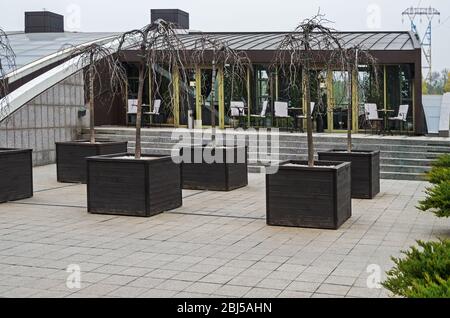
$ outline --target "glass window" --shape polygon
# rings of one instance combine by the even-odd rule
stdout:
[[[386,86],[387,104],[387,109],[393,110],[392,117],[397,117],[400,105],[409,105],[407,119],[408,125],[403,125],[403,129],[413,130],[413,85],[412,70],[411,65],[405,64],[403,65],[394,65],[386,66],[387,77],[386,81],[387,87]],[[393,130],[399,127],[391,127]]]
[[[212,107],[215,107],[215,122],[216,126],[219,125],[219,113],[218,109],[219,97],[219,90],[218,71],[216,71],[214,101],[212,101],[212,82],[213,74],[212,69],[201,69],[201,89],[202,119],[203,125],[209,126],[212,125]]]
[[[320,70],[311,70],[310,73],[310,92],[311,102],[315,102],[315,109],[314,107],[313,117],[316,122],[318,132],[328,128],[328,102],[327,79],[327,72]],[[306,110],[304,108],[304,113]],[[306,107],[306,105],[303,106]]]
[[[233,71],[231,66],[226,66],[224,69],[224,89],[225,111],[225,125],[231,125],[230,118],[231,111],[230,108],[230,101],[243,101],[246,105],[248,101],[247,80],[247,73],[239,74],[239,72]]]
[[[350,103],[351,96],[351,92],[349,89],[350,80],[349,76],[349,72],[335,71],[332,73],[333,79],[333,129],[338,130],[346,130],[348,126],[348,110]]]
[[[250,106],[252,114],[260,114],[262,110],[262,106],[264,101],[271,101],[271,79],[270,72],[268,67],[263,65],[254,65],[254,76],[253,74],[254,82],[253,80],[254,88],[254,104]]]
[[[180,73],[180,125],[188,125],[188,109],[192,109],[194,118],[196,118],[196,85],[197,87],[196,78],[196,74],[195,69],[186,69],[184,74]]]
[[[161,100],[160,112],[160,116],[158,116],[158,122],[162,124],[174,125],[173,102],[174,95],[173,88],[173,82],[172,74],[167,66],[155,65],[150,76],[152,81],[151,89],[152,97],[151,95],[152,103],[152,107],[155,100]]]

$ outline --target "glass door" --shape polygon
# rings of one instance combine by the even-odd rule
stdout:
[[[314,70],[310,72],[310,96],[311,100],[314,104],[314,110],[312,114],[316,127],[317,132],[322,132],[328,129],[328,97],[327,72],[320,70]],[[303,105],[303,113],[306,114],[306,105]]]
[[[179,126],[188,126],[189,110],[192,110],[192,115],[195,120],[196,116],[197,90],[196,71],[192,68],[185,69],[185,73],[179,72],[179,76],[180,88],[179,86],[180,94],[179,119]]]
[[[203,126],[212,126],[212,114],[213,106],[215,109],[215,125],[218,126],[220,122],[219,119],[219,72],[220,71],[216,70],[215,81],[215,85],[214,100],[212,100],[213,73],[211,68],[200,68],[200,95],[201,117]]]
[[[151,81],[150,84],[150,102],[151,110],[155,112],[154,106],[154,102],[159,99],[161,102],[159,110],[159,115],[155,119],[159,124],[164,125],[173,126],[175,125],[174,102],[174,98],[173,75],[167,66],[161,65],[154,65],[151,71],[149,76]],[[149,120],[153,119],[150,116]]]
[[[334,131],[347,130],[348,123],[349,107],[351,104],[351,91],[349,91],[348,87],[350,80],[349,72],[337,71],[332,71],[332,82],[333,96],[332,100],[333,106],[333,124],[332,128]]]
[[[230,66],[226,66],[224,69],[224,126],[228,127],[233,126],[232,120],[230,116],[231,112],[230,105],[231,101],[243,101],[246,105],[248,102],[248,98],[247,75],[248,77],[247,71],[243,74],[234,73]]]

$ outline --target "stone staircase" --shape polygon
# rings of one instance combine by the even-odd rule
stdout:
[[[358,134],[353,136],[353,143],[354,149],[363,150],[381,150],[381,178],[386,179],[409,180],[425,180],[425,175],[429,168],[432,161],[444,153],[450,153],[450,138],[428,137],[384,136],[362,135]],[[177,141],[171,139],[172,131],[168,129],[142,129],[142,147],[144,153],[169,155],[173,147]],[[297,160],[307,160],[307,149],[306,134],[288,133],[281,133],[279,137],[279,144],[278,157],[280,161],[296,159]],[[98,138],[129,142],[129,152],[134,151],[135,141],[135,133],[133,128],[115,127],[100,127],[96,129]],[[315,151],[324,151],[332,149],[346,149],[346,134],[318,134],[314,137],[315,145]],[[249,160],[249,172],[260,172],[263,167],[263,163],[253,160]],[[249,158],[257,158],[250,148]],[[271,145],[269,137],[268,150]],[[234,134],[243,134],[241,131]],[[84,135],[88,132],[84,131]]]

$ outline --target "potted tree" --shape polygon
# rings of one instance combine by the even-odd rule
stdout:
[[[86,70],[89,105],[89,140],[80,140],[68,142],[56,142],[56,154],[57,176],[58,182],[71,183],[86,183],[86,158],[92,156],[127,152],[127,142],[114,142],[97,139],[95,135],[95,100],[100,97],[96,96],[95,91],[102,91],[102,82],[108,81],[110,93],[106,96],[114,96],[123,91],[126,78],[123,68],[119,66],[111,48],[107,47],[102,44],[95,43],[77,48],[73,48],[72,53],[73,61]],[[96,82],[99,87],[95,90]]]
[[[142,105],[145,79],[149,71],[153,71],[158,63],[165,63],[170,74],[174,71],[184,73],[184,50],[173,24],[162,20],[158,20],[140,29],[132,30],[123,34],[120,38],[117,52],[119,56],[129,49],[138,48],[139,66],[139,81],[137,107],[136,134],[136,145],[134,154],[124,153],[120,154],[92,157],[88,158],[87,179],[88,209],[89,213],[149,217],[181,206],[182,202],[181,175],[180,165],[176,164],[174,158],[170,156],[142,155],[141,143]],[[171,103],[175,100],[174,92],[170,92]],[[173,85],[171,77],[169,87]]]
[[[380,191],[380,151],[376,150],[371,151],[359,150],[353,149],[352,140],[353,118],[353,112],[358,109],[358,105],[354,98],[351,98],[353,91],[358,88],[358,69],[361,62],[374,71],[375,81],[378,80],[376,62],[369,52],[358,47],[352,49],[347,51],[348,70],[349,78],[346,83],[347,91],[349,98],[347,122],[347,149],[335,149],[325,152],[319,152],[319,160],[352,162],[352,198],[363,199],[373,199]]]
[[[315,161],[314,152],[312,116],[307,116],[308,161],[287,161],[280,164],[276,173],[266,175],[266,209],[268,225],[318,228],[325,229],[337,229],[351,217],[351,163],[324,161]],[[310,72],[313,69],[327,68],[343,68],[345,63],[343,58],[344,52],[337,34],[332,30],[324,25],[325,21],[320,13],[314,17],[303,21],[293,32],[286,35],[278,47],[275,61],[278,65],[289,64],[288,71],[302,77],[302,84],[306,113],[311,115]],[[327,52],[326,56],[313,51],[313,47],[318,47]]]
[[[232,49],[227,42],[205,35],[196,40],[192,55],[195,65],[212,65],[211,89],[209,101],[211,112],[211,142],[198,145],[185,146],[181,149],[182,163],[182,183],[184,189],[189,189],[219,191],[229,191],[248,186],[247,150],[246,146],[224,144],[223,140],[216,140],[216,111],[215,102],[217,94],[216,88],[218,69],[222,70],[224,76],[232,81],[230,101],[233,97],[234,81],[242,81],[250,64],[246,54]]]
[[[12,149],[0,144],[0,202],[13,201],[28,198],[33,196],[32,149]],[[9,120],[8,83],[5,75],[15,68],[15,54],[4,31],[0,28],[0,124],[4,123]],[[6,133],[6,130],[0,129],[0,134]],[[0,138],[0,140],[6,140],[6,138]]]

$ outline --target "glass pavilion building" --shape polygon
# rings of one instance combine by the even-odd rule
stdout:
[[[215,101],[210,101],[213,83],[211,62],[200,65],[190,64],[187,68],[187,76],[182,79],[176,71],[169,71],[163,65],[153,66],[158,77],[157,81],[147,79],[144,92],[144,103],[151,107],[155,100],[161,100],[160,115],[153,122],[164,127],[187,127],[190,114],[203,128],[211,125],[211,108],[216,107],[216,122],[221,128],[234,127],[235,123],[231,117],[230,101],[244,101],[247,108],[245,115],[240,122],[246,126],[261,126],[270,127],[277,124],[272,118],[275,101],[284,101],[293,109],[304,109],[302,91],[288,89],[288,79],[272,67],[277,47],[287,33],[277,32],[237,32],[209,33],[189,31],[189,19],[187,13],[177,10],[152,10],[152,19],[165,18],[179,24],[181,29],[179,36],[188,50],[192,50],[197,39],[205,35],[225,41],[234,49],[245,52],[252,64],[240,81],[232,83],[222,68],[217,69]],[[364,107],[365,103],[375,103],[379,110],[389,111],[392,117],[397,116],[400,105],[410,105],[404,130],[417,135],[427,134],[427,129],[422,104],[421,46],[417,37],[409,32],[339,32],[339,36],[346,47],[352,48],[357,45],[370,51],[377,61],[378,79],[374,80],[374,71],[365,65],[359,65],[358,72],[351,73],[334,70],[314,69],[311,73],[311,99],[317,105],[314,116],[321,132],[338,132],[347,130],[348,105],[351,101],[355,106],[353,112],[353,132],[366,131],[367,123]],[[41,30],[8,33],[9,40],[17,56],[17,70],[8,74],[9,92],[13,94],[11,111],[19,110],[21,106],[74,73],[63,71],[62,66],[70,54],[68,47],[94,42],[107,43],[119,33],[71,33],[57,28],[51,31]],[[122,59],[128,74],[127,93],[108,101],[100,98],[96,102],[96,125],[123,126],[132,124],[134,119],[129,113],[129,103],[137,98],[138,68],[138,51],[130,48]],[[265,101],[269,106],[264,122],[252,120],[252,116],[261,113]],[[350,94],[342,82],[350,77],[354,84]],[[102,90],[97,92],[98,97],[110,93]],[[318,49],[316,54],[327,54]],[[168,97],[175,94],[175,100]]]

